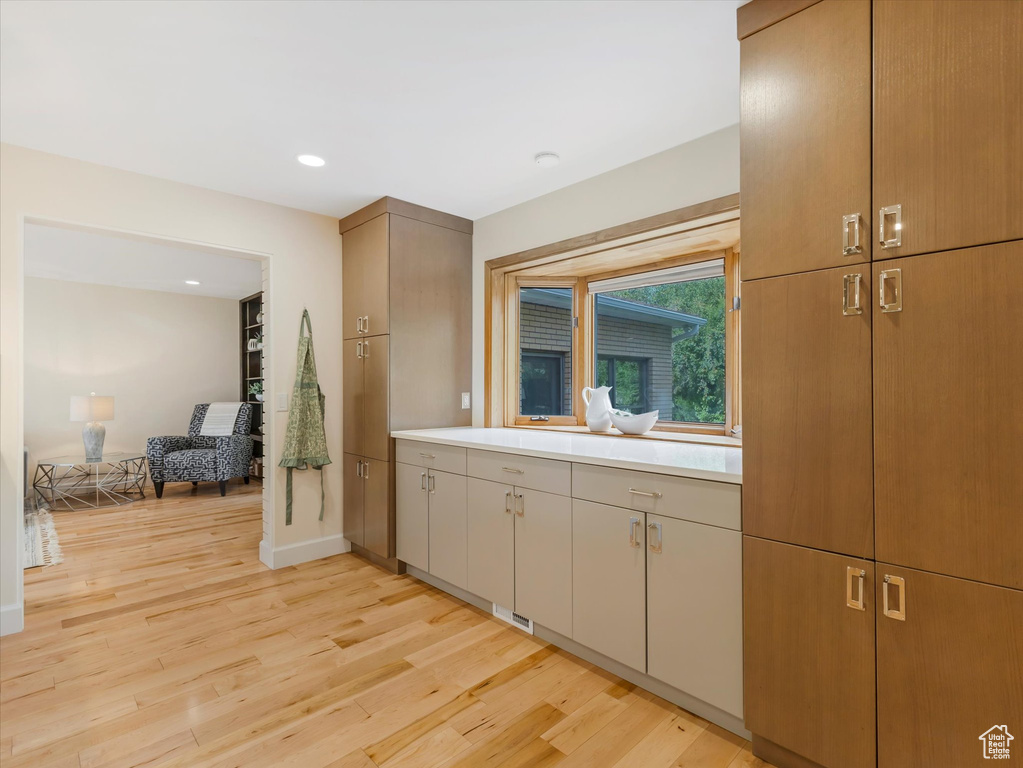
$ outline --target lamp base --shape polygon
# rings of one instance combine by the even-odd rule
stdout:
[[[83,429],[82,433],[85,451],[86,461],[97,461],[102,459],[106,431],[104,425],[99,422],[89,422]]]

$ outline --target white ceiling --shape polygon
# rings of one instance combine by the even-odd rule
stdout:
[[[735,31],[736,0],[443,2],[436,0],[405,2],[131,2],[4,0],[0,14],[0,140],[23,146],[340,217],[386,194],[475,219],[738,122],[738,47]],[[560,167],[542,169],[532,161],[540,150],[561,153]],[[294,162],[301,152],[325,157],[326,167],[312,170]]]
[[[262,283],[261,262],[146,240],[115,236],[95,232],[30,224],[25,225],[25,274],[29,276],[131,288],[235,299],[243,298],[259,291]],[[186,285],[185,280],[199,280],[199,286]]]

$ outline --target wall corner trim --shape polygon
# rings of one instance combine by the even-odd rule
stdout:
[[[340,534],[294,543],[271,549],[265,539],[260,544],[260,560],[271,569],[278,569],[345,553],[350,551],[350,543]]]
[[[4,636],[17,633],[23,631],[24,627],[24,607],[22,603],[15,603],[0,607],[0,636]]]

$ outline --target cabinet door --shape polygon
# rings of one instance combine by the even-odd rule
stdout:
[[[745,279],[799,272],[870,260],[871,39],[869,0],[823,0],[741,41],[741,112],[742,272]],[[859,214],[857,222],[848,224],[850,254],[845,251],[843,216]],[[859,237],[859,252],[855,252],[855,237]]]
[[[531,490],[516,488],[517,500],[515,523],[515,611],[567,637],[572,637],[572,501],[569,497]]]
[[[388,330],[388,214],[383,214],[345,233],[342,237],[343,334],[345,339],[357,338],[365,335],[386,334]],[[368,315],[368,331],[364,320]]]
[[[878,768],[901,768],[909,765],[978,767],[992,764],[981,735],[1006,724],[1017,741],[1010,743],[1010,753],[1017,754],[1023,713],[1023,592],[877,563],[877,676]],[[884,615],[884,590],[888,591],[889,609],[902,611],[902,620]],[[885,576],[895,578],[886,585]]]
[[[875,764],[875,659],[873,598],[874,563],[746,536],[744,540],[743,578],[744,608],[744,687],[745,725],[754,734],[829,768],[873,768]]]
[[[742,537],[741,532],[649,514],[647,518],[647,624],[648,674],[742,719]]]
[[[1023,525],[1019,524],[1023,501],[1023,413],[1021,409],[1023,317],[1023,241],[875,263],[875,282],[888,269],[885,299],[890,301],[898,279],[901,310],[876,314],[874,328],[875,458],[876,552],[878,560],[1019,589],[1023,587]]]
[[[573,561],[573,639],[607,656],[642,672],[646,670],[645,513],[573,499]]]
[[[888,217],[885,239],[901,234],[901,245],[887,248],[874,244],[875,260],[1023,238],[1023,111],[1020,106],[1023,81],[1023,3],[998,0],[877,0],[874,4],[874,58],[873,199],[875,210],[888,206],[901,205],[901,230],[894,232],[894,216]],[[744,240],[746,231],[746,203],[744,191]]]
[[[467,491],[465,476],[430,470],[428,474],[429,518],[429,573],[462,589],[467,588]]]
[[[426,469],[407,464],[397,463],[395,473],[396,555],[398,559],[424,571],[429,571],[429,535],[430,525]]]
[[[365,455],[365,386],[364,365],[362,340],[344,340],[343,345],[343,389],[342,393],[343,409],[343,451],[358,456]]]
[[[742,359],[744,430],[743,531],[750,535],[864,557],[873,557],[871,357],[871,282],[868,264],[857,268],[828,270],[743,283]],[[846,314],[856,303],[856,275],[860,275],[858,301],[862,314]],[[843,310],[844,295],[848,295],[849,310]]]
[[[515,552],[513,502],[514,490],[512,486],[470,477],[467,481],[468,560],[467,587],[468,591],[509,609],[514,608],[515,594]]]
[[[391,460],[391,442],[389,424],[389,396],[388,377],[389,355],[389,335],[363,339],[363,365],[365,374],[364,387],[364,412],[363,416],[365,455],[382,461]]]
[[[343,535],[350,542],[359,546],[364,546],[364,498],[365,490],[360,468],[361,456],[343,453]]]
[[[394,535],[393,521],[394,517],[392,489],[394,480],[392,463],[363,458],[363,480],[365,488],[365,548],[382,557],[393,557]]]

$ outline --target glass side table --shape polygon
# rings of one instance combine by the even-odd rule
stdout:
[[[145,497],[144,488],[147,477],[146,457],[144,453],[124,452],[106,452],[100,460],[89,460],[83,455],[72,455],[43,459],[38,462],[33,482],[33,487],[38,497],[53,509],[59,507],[70,510],[123,505]]]

